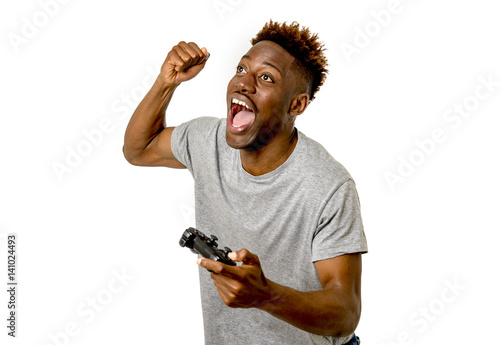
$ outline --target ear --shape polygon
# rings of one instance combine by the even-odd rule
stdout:
[[[306,93],[301,93],[294,97],[292,101],[290,106],[289,113],[292,116],[296,116],[302,114],[305,110],[309,104],[310,100],[309,99],[309,95]]]

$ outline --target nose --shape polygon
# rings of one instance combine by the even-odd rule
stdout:
[[[237,89],[242,93],[247,93],[251,94],[255,93],[256,89],[255,84],[255,77],[250,73],[246,73],[246,74],[242,76],[237,80],[236,85]]]

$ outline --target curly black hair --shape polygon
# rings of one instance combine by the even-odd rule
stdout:
[[[324,53],[325,49],[323,43],[318,40],[318,35],[310,32],[309,28],[302,27],[295,21],[290,24],[274,22],[271,19],[251,41],[252,46],[263,40],[268,40],[278,44],[296,58],[294,66],[305,82],[306,87],[303,91],[308,93],[312,102],[316,93],[324,82],[328,71],[326,66],[328,66],[327,59]]]

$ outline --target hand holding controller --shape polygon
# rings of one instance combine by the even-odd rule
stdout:
[[[179,242],[181,247],[186,247],[190,248],[192,252],[200,255],[204,257],[212,260],[221,262],[228,265],[236,266],[236,262],[230,259],[226,256],[231,252],[231,248],[225,247],[222,250],[217,248],[218,244],[217,243],[218,238],[216,236],[212,235],[209,237],[200,231],[191,227],[185,230]]]

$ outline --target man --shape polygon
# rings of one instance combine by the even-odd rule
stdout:
[[[189,169],[195,181],[196,225],[203,232],[216,235],[224,245],[234,248],[245,248],[229,254],[229,258],[242,263],[238,266],[230,266],[204,258],[198,259],[206,344],[358,344],[354,331],[359,321],[361,308],[361,256],[367,249],[354,182],[345,169],[327,153],[323,147],[296,130],[294,123],[297,116],[303,113],[323,82],[327,73],[323,47],[316,36],[295,22],[289,25],[270,21],[252,41],[252,47],[241,59],[227,89],[227,119],[203,117],[175,127],[164,127],[164,115],[173,94],[178,85],[196,76],[204,67],[209,57],[208,50],[193,43],[181,42],[170,51],[152,88],[133,114],[125,134],[124,155],[131,164],[145,166],[160,166]]]

